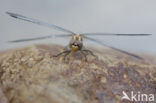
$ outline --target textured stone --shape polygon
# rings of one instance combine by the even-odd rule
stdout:
[[[151,58],[143,55],[145,58],[145,60],[140,60],[112,50],[108,49],[104,49],[100,50],[96,49],[91,50],[100,58],[95,58],[88,54],[88,61],[86,62],[83,56],[79,53],[74,53],[69,55],[64,62],[63,57],[64,56],[56,57],[51,56],[62,51],[63,49],[62,47],[54,45],[37,45],[35,46],[28,47],[21,49],[10,50],[0,54],[0,103],[1,103],[3,96],[3,103],[58,103],[130,103],[127,101],[121,101],[122,91],[126,91],[128,94],[131,91],[140,91],[141,93],[154,94],[156,95],[156,65],[155,58]]]

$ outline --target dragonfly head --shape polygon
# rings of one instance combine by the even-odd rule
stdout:
[[[73,49],[71,50],[75,52],[81,50],[83,45],[82,40],[82,35],[78,34],[74,34],[73,33],[72,38],[70,42],[70,48]]]

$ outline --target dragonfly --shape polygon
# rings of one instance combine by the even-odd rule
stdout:
[[[103,43],[105,42],[99,41],[100,40],[94,38],[93,36],[148,36],[153,34],[126,34],[110,33],[81,33],[83,34],[76,33],[72,31],[56,25],[47,23],[39,20],[37,19],[32,18],[24,16],[20,14],[9,12],[5,12],[9,15],[14,18],[25,21],[40,25],[54,29],[60,31],[67,33],[68,34],[53,35],[55,34],[51,35],[45,36],[34,38],[29,38],[16,40],[10,41],[8,42],[14,43],[30,41],[45,39],[56,37],[72,37],[67,48],[62,52],[59,53],[53,56],[57,57],[63,54],[64,54],[64,58],[65,60],[66,56],[72,52],[75,52],[80,51],[84,56],[86,61],[87,61],[86,57],[86,53],[90,53],[93,56],[95,56],[93,52],[92,51],[85,48],[83,44],[83,39],[87,39],[88,40],[99,44],[103,46],[108,47],[112,49],[123,53],[130,56],[134,57],[138,59],[143,59],[143,58],[135,54],[131,53],[128,52],[114,47],[110,45]]]

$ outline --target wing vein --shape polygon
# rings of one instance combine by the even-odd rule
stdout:
[[[100,41],[90,37],[85,36],[83,37],[93,42],[95,42],[103,46],[105,46],[115,50],[121,52],[130,56],[132,56],[139,59],[143,60],[143,58],[135,54],[130,53],[126,51],[113,47],[103,43],[103,42]]]
[[[25,21],[32,22],[32,23],[44,26],[52,28],[56,30],[68,33],[75,34],[75,33],[71,31],[61,27],[57,26],[53,24],[49,24],[38,20],[36,19],[30,18],[19,14],[8,12],[6,12],[7,14],[14,18],[19,19]]]

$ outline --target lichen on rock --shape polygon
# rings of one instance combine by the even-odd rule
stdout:
[[[103,50],[93,49],[93,51],[99,58],[95,58],[87,54],[88,61],[86,62],[83,57],[80,53],[74,54],[70,54],[64,62],[63,57],[64,56],[56,57],[51,56],[62,51],[64,49],[60,46],[52,45],[37,45],[29,47],[7,51],[0,55],[0,89],[5,97],[6,101],[5,103],[67,103],[126,103],[129,101],[121,101],[122,91],[127,91],[125,92],[130,93],[130,91],[134,91],[149,94],[156,94],[156,64],[149,63],[151,61],[138,60],[134,58],[125,55],[121,53],[115,52],[113,50],[105,49]]]

